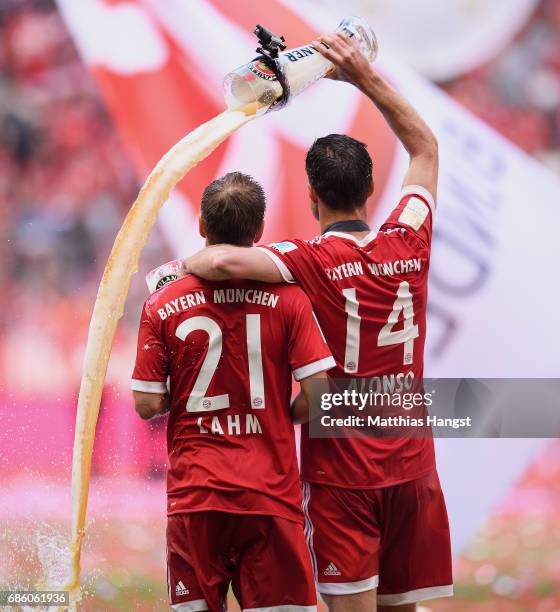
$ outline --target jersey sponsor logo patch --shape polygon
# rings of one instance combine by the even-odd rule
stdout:
[[[183,596],[188,595],[190,591],[185,586],[182,581],[179,581],[176,585],[175,591],[175,595],[178,596]]]
[[[287,241],[276,243],[271,243],[269,246],[275,250],[283,254],[284,254],[297,249],[297,245]]]
[[[326,576],[339,576],[342,574],[341,573],[333,562],[330,562],[327,567],[324,571],[323,574]]]
[[[426,219],[429,212],[429,208],[420,198],[412,197],[407,203],[400,215],[398,221],[400,223],[408,225],[416,231],[418,231]]]

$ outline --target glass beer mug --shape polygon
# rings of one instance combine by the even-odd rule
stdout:
[[[315,48],[309,44],[281,52],[276,60],[278,68],[282,71],[287,91],[283,87],[276,74],[265,57],[258,58],[228,74],[224,80],[224,90],[228,110],[243,110],[260,114],[278,108],[277,102],[285,96],[286,100],[298,95],[308,87],[334,70],[334,65],[320,54]],[[342,20],[337,30],[355,38],[363,55],[371,62],[376,59],[378,48],[377,41],[374,32],[366,21],[358,17],[349,17]]]

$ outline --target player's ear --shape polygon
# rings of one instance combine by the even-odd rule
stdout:
[[[203,220],[202,217],[199,217],[199,233],[202,238],[207,238],[207,231]]]
[[[312,203],[316,205],[318,202],[318,197],[316,192],[313,187],[309,184],[308,187],[309,197]]]
[[[318,205],[318,201],[319,199],[317,194],[313,187],[309,183],[308,190],[310,201],[312,214],[316,220],[319,220]]]
[[[262,237],[262,235],[264,231],[264,222],[263,222],[260,227],[255,237],[255,243],[259,243]]]

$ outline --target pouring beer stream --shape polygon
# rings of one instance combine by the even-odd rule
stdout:
[[[85,352],[77,410],[72,469],[72,525],[70,551],[71,561],[66,589],[71,591],[74,602],[79,600],[80,582],[80,558],[84,534],[95,431],[107,368],[118,321],[123,314],[132,276],[137,270],[141,254],[160,209],[177,183],[197,164],[206,158],[221,143],[248,122],[269,111],[277,109],[335,68],[309,44],[286,51],[282,39],[258,25],[256,32],[261,46],[257,50],[260,56],[226,76],[224,83],[227,110],[188,134],[166,153],[151,172],[127,215],[117,236],[104,271],[93,309]],[[377,42],[369,25],[358,17],[342,20],[338,30],[356,38],[364,55],[372,62],[377,54]]]

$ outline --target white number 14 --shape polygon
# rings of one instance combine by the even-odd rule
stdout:
[[[386,323],[379,332],[377,343],[377,347],[404,344],[403,366],[413,364],[414,339],[419,336],[418,324],[414,324],[414,313],[412,296],[408,282],[404,281],[399,284],[396,298]],[[348,373],[356,373],[358,369],[360,346],[360,334],[361,318],[359,314],[359,303],[356,296],[356,288],[347,288],[342,292],[346,299],[345,308],[347,315],[347,326],[344,370]],[[398,322],[402,311],[403,317],[403,328],[393,332],[394,327]]]

